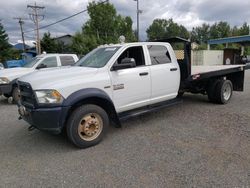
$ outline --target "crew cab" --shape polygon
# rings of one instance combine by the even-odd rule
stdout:
[[[41,69],[62,66],[73,65],[77,60],[78,62],[78,57],[74,54],[43,54],[37,56],[27,63],[22,67],[11,68],[7,69],[0,70],[0,95],[3,95],[8,98],[12,97],[15,102],[19,100],[19,97],[18,90],[16,82],[18,78],[22,76],[36,71]]]
[[[120,127],[122,120],[170,105],[181,103],[181,95],[185,92],[200,93],[208,95],[209,100],[216,103],[224,104],[230,101],[233,90],[239,91],[243,91],[245,65],[235,65],[203,67],[191,67],[190,56],[190,43],[183,39],[178,38],[174,41],[169,39],[158,42],[128,43],[113,45],[106,45],[98,47],[77,62],[74,66],[35,72],[19,79],[18,84],[20,91],[21,98],[18,109],[21,118],[26,121],[34,128],[55,133],[59,133],[65,128],[69,140],[78,147],[83,148],[95,145],[101,141],[109,125],[113,122],[115,126]],[[180,57],[176,57],[175,52],[169,42],[174,42],[181,43],[184,48],[181,52]]]

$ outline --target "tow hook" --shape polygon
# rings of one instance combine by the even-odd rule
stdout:
[[[37,129],[35,127],[31,125],[28,129],[28,131],[34,131],[32,130]]]

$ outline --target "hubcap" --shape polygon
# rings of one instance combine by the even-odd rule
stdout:
[[[14,92],[14,99],[17,103],[19,101],[21,97],[20,94],[20,90],[18,89],[17,88]]]
[[[231,95],[231,87],[228,83],[224,88],[223,92],[223,96],[226,101],[228,101],[230,99]]]
[[[78,129],[78,133],[81,138],[82,139],[86,141],[91,141],[95,139],[99,136],[102,131],[103,127],[103,123],[102,119],[99,114],[93,113],[91,113],[84,116],[79,123]]]

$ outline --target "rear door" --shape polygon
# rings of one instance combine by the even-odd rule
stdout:
[[[176,58],[171,59],[171,53],[165,45],[157,45],[151,44],[153,45],[147,45],[148,53],[151,61],[150,72],[152,85],[151,88],[151,103],[155,103],[160,102],[167,100],[172,99],[176,97],[178,92],[180,81],[180,73],[178,64],[176,60]]]
[[[149,74],[150,68],[145,65],[144,51],[143,46],[135,46],[133,47],[129,47],[123,51],[123,52],[116,61],[117,64],[121,63],[121,60],[125,58],[134,58],[136,63],[136,67],[132,68],[128,68],[120,70],[114,71],[110,71],[110,75],[112,84],[113,94],[113,99],[117,112],[121,112],[140,107],[144,106],[149,104],[151,88],[150,76]]]

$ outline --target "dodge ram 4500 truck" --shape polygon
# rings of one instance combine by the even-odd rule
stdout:
[[[19,94],[16,82],[18,78],[22,76],[33,72],[40,69],[54,67],[71,65],[78,61],[78,57],[74,54],[43,54],[35,57],[34,59],[27,63],[22,67],[12,68],[0,70],[0,95],[3,94],[6,98],[12,97],[16,103],[19,99]]]
[[[183,39],[177,38],[175,42],[183,44],[184,48],[177,57],[169,42],[173,42],[173,40],[165,40],[161,42],[125,43],[126,44],[108,45],[102,46],[95,49],[77,62],[75,66],[65,67],[43,71],[38,71],[23,77],[18,80],[18,85],[20,90],[21,100],[19,106],[20,119],[27,121],[31,126],[30,128],[35,128],[55,133],[59,133],[65,128],[68,138],[72,143],[81,148],[92,146],[100,142],[104,135],[111,121],[118,127],[120,126],[120,121],[140,114],[178,103],[181,101],[181,95],[185,92],[200,93],[207,94],[210,101],[217,103],[224,104],[230,100],[233,90],[238,91],[243,91],[245,65],[195,67],[191,67],[190,56],[190,43]]]

